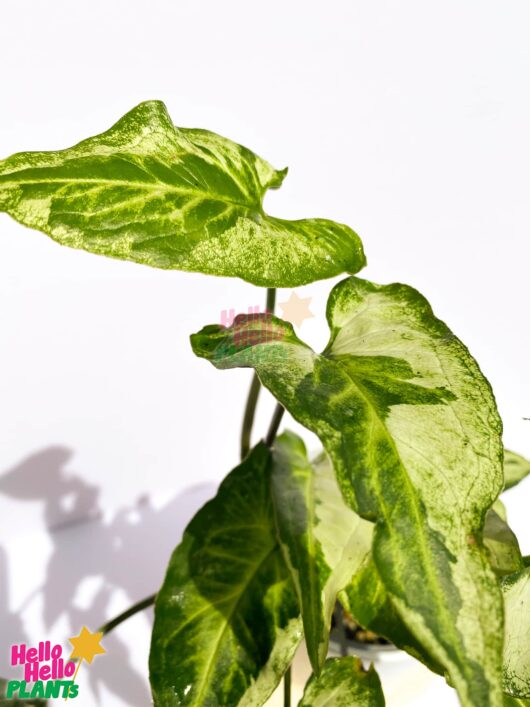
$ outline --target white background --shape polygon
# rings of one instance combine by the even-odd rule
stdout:
[[[527,0],[298,2],[132,1],[3,0],[0,6],[0,157],[21,150],[62,148],[104,130],[137,103],[154,97],[165,101],[176,124],[214,130],[248,146],[279,167],[291,167],[283,189],[267,197],[266,209],[280,217],[329,217],[352,225],[363,238],[370,265],[362,274],[378,282],[402,281],[414,285],[428,297],[437,313],[467,343],[493,385],[504,421],[506,445],[530,456],[530,401],[528,301],[530,118],[530,7]],[[219,322],[221,309],[245,310],[264,301],[263,293],[242,282],[145,268],[66,249],[0,215],[0,672],[5,672],[6,644],[20,636],[35,641],[75,634],[84,620],[94,628],[101,620],[158,587],[168,555],[187,520],[237,460],[240,417],[250,373],[246,371],[218,372],[191,353],[187,335],[208,323]],[[113,640],[113,655],[92,681],[104,706],[149,704],[145,684],[147,617],[138,617]],[[296,289],[300,296],[311,297],[315,318],[304,323],[299,334],[315,346],[323,347],[327,336],[322,316],[331,281]],[[530,553],[530,524],[526,513],[528,486],[506,496],[510,517],[525,552]],[[264,431],[272,402],[263,395],[257,427]],[[99,520],[72,528],[72,520],[99,515]],[[87,685],[81,705],[96,704]],[[126,641],[137,644],[128,659]]]

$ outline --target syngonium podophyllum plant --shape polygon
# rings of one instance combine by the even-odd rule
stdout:
[[[366,263],[360,238],[348,227],[321,218],[292,221],[267,216],[261,203],[268,188],[278,188],[286,175],[243,147],[206,130],[176,128],[161,102],[145,102],[127,114],[110,130],[63,151],[20,153],[0,162],[0,209],[64,245],[156,267],[236,277],[267,288],[268,313],[237,317],[231,326],[209,325],[190,337],[194,353],[221,369],[250,366],[255,372],[244,417],[241,463],[223,480],[216,496],[196,514],[170,560],[165,580],[157,595],[149,670],[155,706],[262,706],[288,671],[299,644],[305,640],[313,671],[300,705],[384,705],[384,697],[377,674],[353,657],[327,658],[330,627],[336,601],[362,626],[403,649],[446,678],[466,707],[530,704],[530,570],[507,523],[499,494],[529,473],[530,464],[512,452],[503,452],[500,420],[490,386],[464,344],[434,314],[425,297],[404,284],[379,285],[354,276]],[[275,288],[297,286],[344,273],[349,275],[331,290],[327,306],[330,341],[321,354],[300,340],[289,323],[273,315]],[[249,440],[260,384],[279,402],[265,439],[250,449]],[[315,459],[309,458],[303,441],[292,432],[277,434],[284,409],[321,439],[323,450]]]

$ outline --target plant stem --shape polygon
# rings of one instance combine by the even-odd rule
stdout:
[[[241,435],[241,461],[245,458],[250,450],[251,444],[251,436],[255,415],[261,385],[258,376],[254,372],[246,403],[243,420]],[[266,298],[266,311],[271,314],[274,313],[276,294],[276,288],[268,288]]]
[[[156,597],[156,593],[146,598],[135,604],[125,611],[109,621],[99,628],[99,632],[106,634],[113,630],[116,627],[130,617],[154,604]]]
[[[291,667],[290,665],[284,676],[284,707],[291,707]]]
[[[241,435],[241,449],[240,453],[242,461],[245,458],[250,450],[251,442],[251,434],[261,385],[257,375],[254,371],[252,378],[244,413]]]
[[[279,428],[283,415],[285,411],[284,407],[279,403],[277,403],[271,420],[267,434],[264,441],[267,446],[270,447],[272,446]]]

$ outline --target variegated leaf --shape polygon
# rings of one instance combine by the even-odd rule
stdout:
[[[163,585],[157,596],[150,660],[151,683],[155,707],[202,707],[206,705],[252,707],[263,705],[279,682],[292,659],[303,634],[297,599],[277,542],[270,490],[271,454],[264,444],[259,444],[241,464],[223,481],[215,498],[199,511],[186,529],[183,539],[172,556]]]
[[[509,489],[516,485],[530,473],[530,462],[522,456],[508,450],[505,450],[504,457],[504,467],[505,489]]]
[[[297,419],[320,437],[334,464],[344,498],[365,520],[377,521],[373,545],[374,560],[392,602],[407,627],[437,663],[443,665],[464,706],[495,707],[502,705],[501,680],[502,648],[502,598],[482,542],[483,518],[503,487],[501,424],[490,387],[466,348],[434,314],[425,299],[413,289],[402,285],[380,286],[351,277],[334,288],[327,306],[332,338],[321,356],[302,343],[288,324],[274,318],[274,335],[265,343],[234,346],[233,330],[212,326],[191,337],[195,353],[211,360],[218,368],[254,366],[262,382]],[[262,354],[281,348],[288,353],[288,362],[280,366]],[[258,325],[256,321],[247,323],[254,330]]]
[[[504,578],[502,584],[505,606],[504,681],[504,688],[507,693],[518,698],[530,699],[530,569],[527,568],[520,572]]]
[[[307,650],[315,673],[319,673],[327,655],[331,619],[338,592],[343,589],[371,553],[372,535],[372,524],[362,519],[344,503],[331,465],[324,454],[313,464],[308,460],[304,442],[296,435],[289,432],[283,434],[275,443],[272,482],[273,497],[280,542],[287,563],[290,567],[301,606]]]
[[[394,607],[371,556],[368,556],[359,570],[353,575],[351,580],[340,595],[341,603],[361,626],[385,638],[398,647],[408,652],[429,667],[434,672],[443,674],[443,670],[426,651],[424,646],[410,633]],[[519,571],[524,567],[517,539],[507,522],[491,509],[487,512],[483,535],[483,541],[489,555],[489,561],[495,573],[500,577]],[[499,508],[499,501],[495,502],[494,507]]]
[[[63,245],[156,267],[239,277],[255,284],[273,287],[289,287],[362,269],[365,260],[360,239],[349,227],[324,219],[285,220],[265,215],[262,204],[266,190],[280,186],[287,170],[278,171],[246,148],[205,130],[176,128],[173,124],[162,102],[152,101],[138,105],[105,133],[88,139],[71,148],[55,152],[29,152],[17,154],[0,162],[0,208],[25,225],[43,231]]]
[[[417,638],[408,628],[392,603],[390,595],[381,579],[372,557],[370,557],[352,577],[350,582],[340,594],[340,600],[342,605],[360,626],[386,639],[395,646],[405,651],[423,663],[435,673],[444,674],[444,669],[433,658]]]
[[[332,658],[327,660],[319,677],[312,676],[306,685],[303,697],[299,703],[299,707],[384,707],[385,701],[379,678],[373,666],[365,671],[360,660],[352,656],[340,658]]]

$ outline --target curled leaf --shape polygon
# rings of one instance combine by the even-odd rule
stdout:
[[[175,127],[163,103],[150,100],[135,107],[106,132],[86,140],[71,148],[54,152],[27,152],[14,155],[0,162],[0,209],[25,225],[44,232],[63,245],[155,267],[238,277],[255,284],[272,287],[290,287],[348,272],[355,273],[365,265],[365,259],[360,239],[349,227],[324,219],[285,220],[265,215],[262,204],[266,190],[280,187],[287,170],[278,171],[248,149],[209,131]]]

